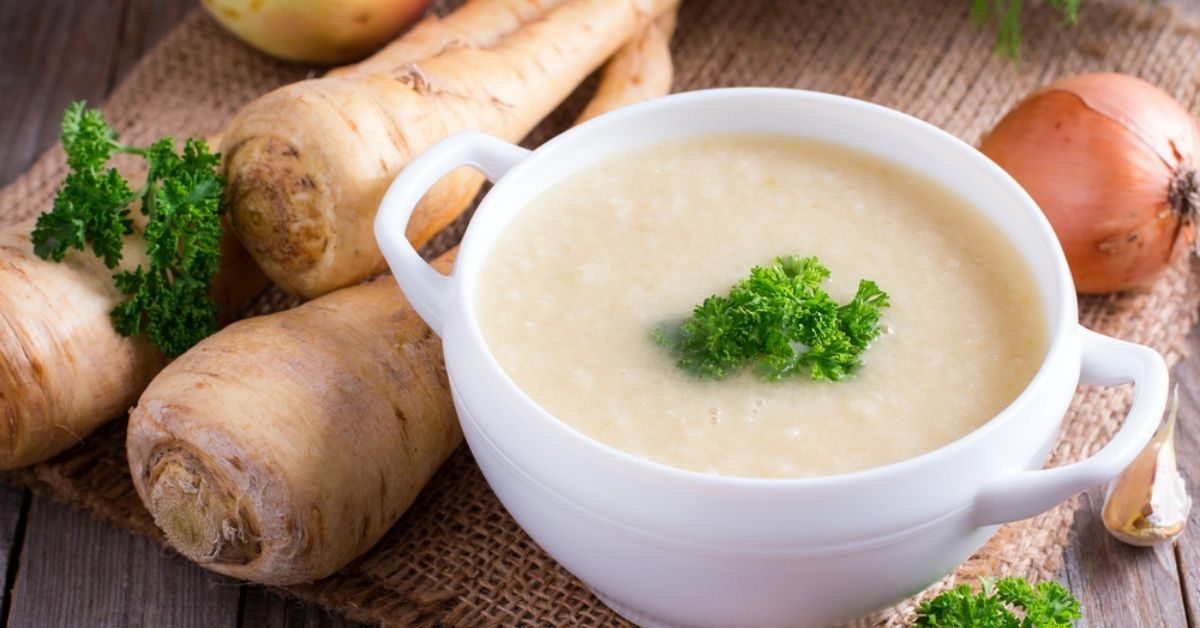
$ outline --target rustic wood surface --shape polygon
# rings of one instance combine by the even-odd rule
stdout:
[[[1189,341],[1191,353],[1188,359],[1176,367],[1174,374],[1180,385],[1181,407],[1178,430],[1175,437],[1179,464],[1194,503],[1186,532],[1174,547],[1172,556],[1180,585],[1181,597],[1186,611],[1189,627],[1200,626],[1200,502],[1200,477],[1200,327],[1192,332]]]
[[[237,625],[240,588],[236,581],[209,574],[158,546],[49,500],[34,499],[29,513],[9,618],[10,626],[173,626],[199,628]]]
[[[29,497],[24,492],[0,484],[0,587],[0,626],[3,626],[8,615],[10,598],[9,593],[16,574],[18,550],[23,541],[23,534],[22,524]]]
[[[114,627],[123,626],[215,628],[297,626],[317,628],[355,625],[318,607],[282,599],[270,592],[209,573],[152,543],[96,521],[86,515],[0,483],[0,628],[64,626]],[[196,0],[5,0],[0,3],[0,167],[0,187],[20,175],[44,149],[56,141],[61,111],[73,100],[103,101],[141,56],[197,4]]]
[[[0,484],[0,628],[59,626],[337,627],[351,624],[319,608],[278,597],[269,591],[213,575],[139,537],[133,537],[72,510]],[[0,186],[14,179],[56,138],[59,115],[69,101],[83,99],[100,103],[147,49],[196,4],[195,0],[6,0],[0,3],[0,176]],[[1100,487],[1084,495],[1060,579],[1082,600],[1086,615],[1080,626],[1200,626],[1200,508],[1193,512],[1188,534],[1176,545],[1141,551],[1116,542],[1103,531],[1098,515],[1104,492]],[[1176,368],[1182,399],[1178,440],[1180,460],[1193,495],[1200,478],[1200,334],[1191,336],[1192,356]]]

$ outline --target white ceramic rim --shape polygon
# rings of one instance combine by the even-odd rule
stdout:
[[[568,431],[580,444],[602,455],[616,457],[652,473],[664,474],[674,479],[740,489],[795,490],[804,487],[873,482],[879,477],[907,472],[969,447],[988,436],[1022,409],[1050,377],[1049,370],[1063,359],[1078,363],[1079,355],[1067,355],[1073,345],[1071,336],[1079,331],[1075,289],[1065,256],[1048,220],[1028,193],[1001,168],[969,144],[927,122],[883,106],[833,94],[783,88],[745,87],[702,90],[677,94],[633,105],[598,117],[582,126],[570,129],[542,145],[504,175],[487,194],[476,211],[482,213],[504,196],[505,187],[537,166],[540,159],[583,132],[595,132],[592,126],[621,124],[624,120],[655,108],[685,106],[690,102],[719,98],[742,98],[760,95],[818,100],[857,110],[915,128],[962,157],[995,181],[1024,211],[1041,245],[1050,252],[1052,281],[1059,307],[1043,298],[1043,308],[1050,325],[1050,342],[1036,373],[1020,394],[995,416],[967,434],[939,448],[897,462],[846,473],[789,478],[765,478],[708,474],[642,458],[592,438],[556,417],[516,385],[492,353],[477,321],[475,305],[478,276],[458,276],[459,265],[481,265],[492,249],[476,244],[470,225],[464,235],[454,270],[454,296],[448,305],[447,318],[458,315],[465,323],[466,341],[480,349],[487,369],[533,408],[544,429]]]

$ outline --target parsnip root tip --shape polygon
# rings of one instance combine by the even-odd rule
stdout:
[[[190,452],[176,450],[159,455],[148,470],[149,477],[146,482],[149,505],[157,524],[173,547],[187,558],[203,564],[245,565],[260,556],[262,550],[254,523],[236,501],[230,498],[231,491],[215,488],[226,483],[211,476],[214,466],[204,464]]]

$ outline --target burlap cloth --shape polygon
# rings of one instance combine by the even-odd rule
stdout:
[[[1187,11],[1159,6],[1085,2],[1078,27],[1062,31],[1058,14],[1040,6],[1027,11],[1022,63],[1018,67],[991,54],[992,34],[972,28],[966,0],[816,2],[786,1],[685,0],[674,44],[678,90],[720,86],[777,85],[841,93],[897,108],[973,141],[1025,92],[1060,75],[1103,69],[1137,74],[1167,89],[1195,112],[1200,111],[1196,59],[1200,59],[1200,32]],[[620,620],[528,539],[497,502],[464,447],[447,463],[411,510],[371,553],[328,580],[286,589],[287,593],[333,608],[356,620],[399,625],[612,624]],[[189,17],[144,58],[104,106],[109,117],[129,140],[147,141],[162,134],[207,134],[219,131],[241,105],[273,87],[306,76],[314,70],[270,61],[227,37],[199,11]],[[133,490],[124,456],[124,420],[119,420],[52,462],[3,477],[156,540],[162,539]],[[1182,257],[1150,292],[1081,300],[1082,322],[1095,330],[1155,347],[1174,365],[1185,351],[1185,338],[1197,318],[1200,282]],[[980,552],[924,595],[982,574],[1018,574],[1037,579],[1055,578],[1076,506],[1070,502],[1034,519],[1005,526]],[[1082,389],[1065,421],[1052,465],[1081,458],[1105,443],[1128,408],[1128,389]],[[0,221],[16,221],[47,209],[64,168],[61,152],[54,148],[0,195]],[[861,622],[868,625],[901,625],[911,620],[918,597]],[[563,128],[583,98],[578,95],[534,134],[533,143]],[[263,313],[293,304],[271,289],[247,313]],[[462,220],[430,246],[431,251],[448,246],[461,234]]]

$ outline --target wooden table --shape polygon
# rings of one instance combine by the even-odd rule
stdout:
[[[161,548],[43,498],[0,484],[0,628],[59,626],[193,626],[211,628],[242,626],[347,626],[343,618],[210,573]],[[56,138],[62,109],[73,99],[101,103],[142,54],[196,4],[194,0],[4,0],[0,8],[0,186],[14,179]],[[1189,533],[1176,545],[1141,551],[1116,543],[1101,527],[1097,513],[1104,497],[1101,487],[1087,493],[1073,529],[1061,580],[1082,600],[1086,615],[1083,626],[1200,626],[1200,507],[1193,511]],[[1200,475],[1200,331],[1191,337],[1192,357],[1175,368],[1183,399],[1178,440],[1185,475],[1194,496]]]

